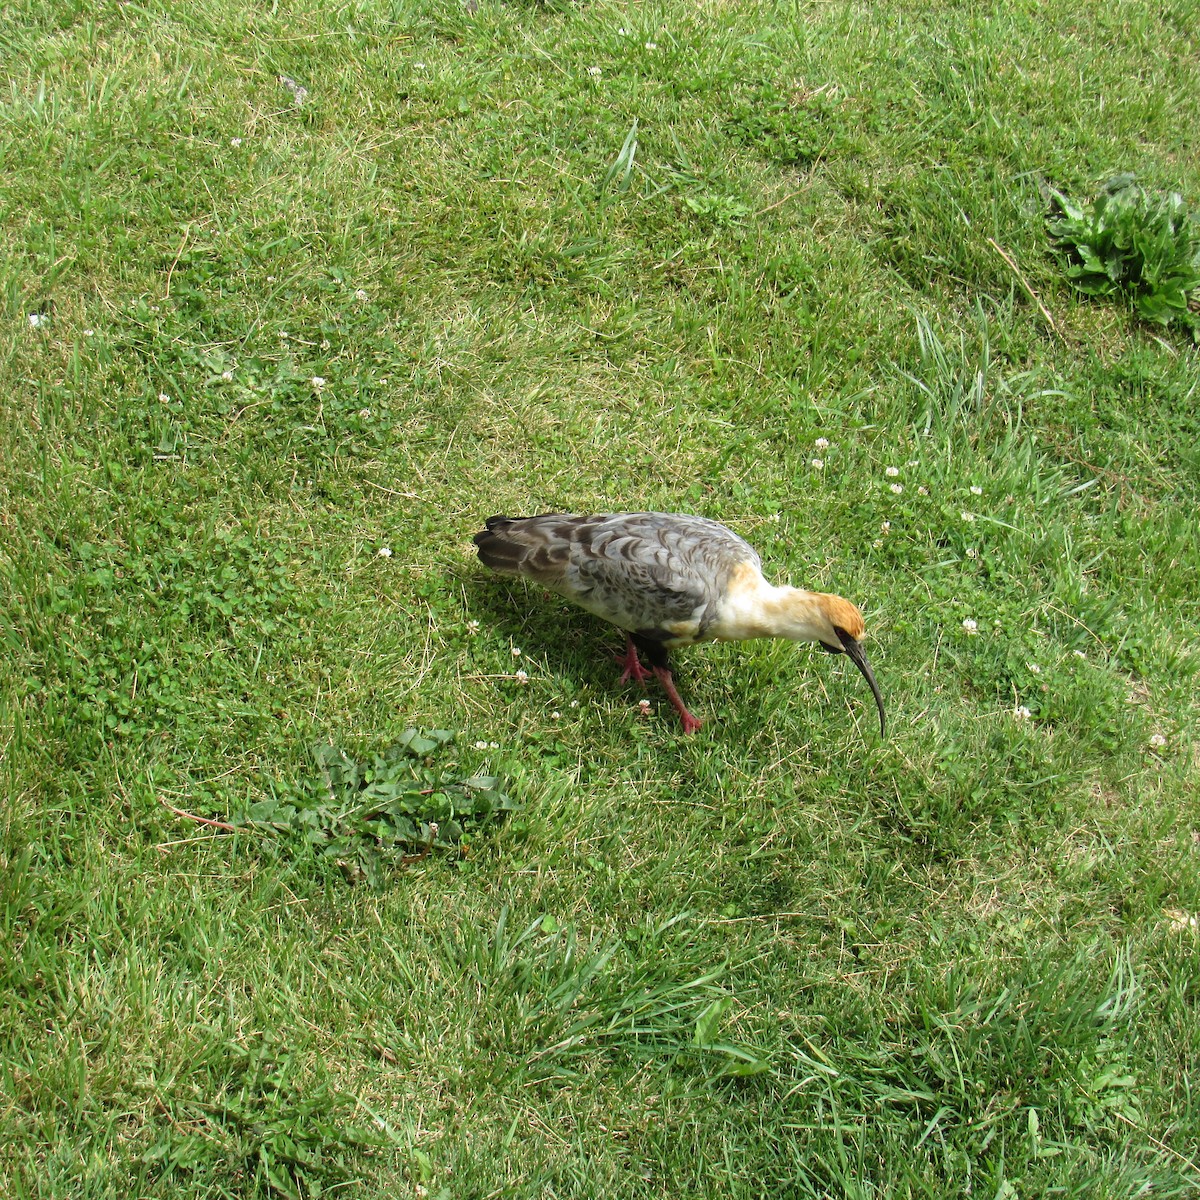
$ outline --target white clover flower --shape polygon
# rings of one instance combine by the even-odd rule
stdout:
[[[221,377],[222,380],[227,383],[233,381],[234,376],[232,371],[228,369],[222,372]]]
[[[39,313],[30,313],[28,316],[28,323],[30,327],[35,329],[43,327],[49,323],[49,316]]]
[[[320,344],[320,348],[324,351],[330,350],[331,343],[327,339],[323,339]]]
[[[822,451],[828,449],[830,445],[830,443],[828,439],[822,436],[817,438],[814,443],[815,449]]]
[[[885,476],[894,478],[899,476],[900,472],[899,468],[894,466],[888,466],[885,470]]]
[[[1081,650],[1076,649],[1072,652],[1074,656],[1081,659],[1086,660],[1086,653]]]
[[[913,459],[906,462],[906,467],[913,468],[919,466],[919,460]]]
[[[281,340],[289,340],[290,335],[287,331],[281,330],[278,335]]]
[[[618,28],[618,34],[621,36],[627,36],[627,31],[624,27]]]
[[[514,673],[514,678],[519,685],[526,685],[529,681],[529,674],[523,670],[519,670]]]
[[[654,51],[658,49],[657,43],[651,42],[645,42],[645,49],[648,51]]]
[[[1036,675],[1041,673],[1041,668],[1037,663],[1031,662],[1027,662],[1027,669],[1032,673]]]
[[[972,495],[979,496],[983,495],[983,489],[979,486],[972,485],[969,490]]]
[[[928,488],[922,485],[917,489],[919,495],[928,496],[929,494]]]
[[[896,495],[902,494],[903,490],[903,485],[894,483],[890,485],[890,491]]]
[[[324,377],[314,376],[311,380],[311,384],[314,390],[318,392],[325,388],[327,381]]]
[[[1160,733],[1156,732],[1149,737],[1149,746],[1153,748],[1159,748],[1164,747],[1167,743],[1166,737]]]
[[[550,713],[551,719],[557,721],[561,719],[561,712],[557,711],[554,711]]]
[[[592,66],[587,69],[588,76],[599,77],[602,73],[602,69],[597,66]]]
[[[481,740],[474,741],[474,747],[478,750],[485,750],[489,748],[488,742]]]
[[[413,64],[415,70],[425,70],[426,66],[425,62],[417,62]]]
[[[975,515],[967,511],[963,511],[959,513],[961,518],[964,522],[972,523],[976,520]]]
[[[968,548],[965,553],[967,558],[972,560],[977,559],[978,553],[975,548]]]
[[[379,548],[377,552],[377,556],[383,558],[389,558],[393,555],[393,551],[388,547],[384,546]]]
[[[572,700],[569,704],[570,708],[574,709],[579,707],[579,703],[578,700]]]
[[[83,332],[85,337],[90,337],[94,336],[95,332],[93,329],[85,329]]]
[[[514,646],[511,649],[511,653],[514,658],[518,658],[522,656],[522,650]]]
[[[355,291],[354,298],[356,301],[363,302],[369,300],[369,294],[365,290],[360,288]]]
[[[891,522],[888,520],[886,520],[881,523],[881,531],[885,533],[889,533],[891,526]]]
[[[359,410],[358,415],[360,418],[365,420],[370,418],[371,414],[371,410],[368,408],[364,408]]]
[[[474,636],[479,632],[480,626],[480,621],[477,619],[469,619],[466,624],[466,630],[469,635]]]
[[[813,469],[820,470],[824,468],[825,464],[824,460],[819,458],[813,458],[811,461],[811,465]]]
[[[977,634],[977,621],[971,618],[967,618],[962,621],[962,629],[969,635]]]
[[[1029,719],[1032,715],[1031,711],[1026,705],[1020,705],[1015,709],[1014,714],[1015,718],[1019,720],[1024,720]]]
[[[158,394],[158,399],[160,403],[169,403],[171,398],[169,395],[164,392]]]
[[[649,715],[651,710],[651,702],[647,699],[641,699],[638,703],[638,708],[641,715]]]
[[[883,544],[884,544],[882,538],[878,538],[872,541],[872,548],[877,550],[882,548]]]
[[[230,146],[236,148],[240,147],[243,143],[243,139],[240,137],[232,137],[230,140]]]

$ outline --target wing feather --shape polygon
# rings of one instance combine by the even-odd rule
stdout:
[[[758,556],[746,542],[717,522],[687,514],[619,513],[576,517],[557,513],[518,519],[494,517],[475,539],[482,562],[501,572],[531,578],[617,626],[668,643],[681,644],[701,638],[713,619],[733,569],[744,562],[760,567]]]

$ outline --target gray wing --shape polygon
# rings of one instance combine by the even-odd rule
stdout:
[[[687,642],[699,639],[713,619],[732,570],[742,562],[760,566],[757,554],[747,543],[717,522],[686,514],[623,513],[576,517],[556,513],[522,519],[492,518],[475,540],[484,563],[502,572],[532,578],[617,626],[663,641]]]

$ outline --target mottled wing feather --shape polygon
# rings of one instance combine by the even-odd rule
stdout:
[[[554,514],[522,519],[493,518],[476,540],[482,560],[495,569],[532,578],[606,620],[657,641],[682,643],[702,638],[735,567],[748,562],[759,568],[759,557],[747,543],[720,524],[704,518],[680,514],[624,513],[578,517]]]

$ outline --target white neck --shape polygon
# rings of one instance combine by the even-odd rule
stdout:
[[[742,573],[733,580],[723,600],[717,621],[708,629],[708,636],[717,640],[745,640],[764,637],[776,637],[799,641],[825,641],[837,645],[837,639],[816,593],[788,586],[773,586],[756,571]]]

